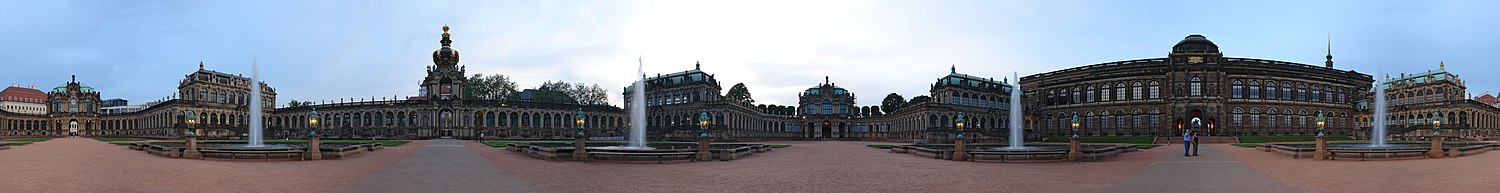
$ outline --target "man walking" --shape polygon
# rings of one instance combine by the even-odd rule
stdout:
[[[1194,141],[1192,137],[1190,129],[1186,131],[1183,131],[1183,136],[1184,142],[1183,140],[1184,148],[1184,156],[1187,157],[1191,157],[1190,153],[1192,149],[1192,145]]]

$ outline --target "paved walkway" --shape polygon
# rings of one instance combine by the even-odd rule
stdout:
[[[535,188],[497,166],[469,149],[464,145],[483,145],[477,143],[448,139],[438,139],[387,169],[361,181],[346,191],[362,193],[373,192],[540,192]]]
[[[1258,193],[1277,192],[1297,192],[1297,191],[1261,173],[1207,144],[1200,145],[1199,156],[1195,157],[1182,157],[1182,145],[1178,145],[1158,147],[1175,151],[1163,155],[1146,168],[1109,188],[1104,192],[1254,192]]]

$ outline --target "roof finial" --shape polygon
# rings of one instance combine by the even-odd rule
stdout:
[[[76,79],[76,74],[74,75],[72,75],[71,78],[72,80],[70,81],[75,83],[77,82]]]
[[[831,83],[830,78],[829,80],[829,76],[825,76],[825,84],[827,84]]]
[[[445,24],[442,28],[443,32],[441,41],[439,42],[443,45],[442,46],[446,47],[450,46],[451,42],[449,30],[449,26]]]
[[[1333,57],[1331,54],[1331,34],[1329,34],[1328,37],[1327,49],[1326,62],[1325,60],[1326,67],[1331,68],[1333,67],[1333,63],[1332,59]]]
[[[200,71],[204,70],[204,64],[201,60],[199,66],[200,68],[199,69]]]

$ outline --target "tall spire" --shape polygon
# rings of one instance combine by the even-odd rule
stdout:
[[[449,30],[449,26],[445,25],[442,28],[443,31],[442,38],[440,41],[443,47],[447,47],[451,46],[451,42]]]
[[[1327,52],[1325,64],[1327,68],[1333,68],[1333,64],[1334,62],[1332,60],[1333,56],[1331,54],[1331,34],[1328,35]]]

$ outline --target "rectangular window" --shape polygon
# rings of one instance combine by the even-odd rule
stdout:
[[[1125,90],[1124,88],[1120,88],[1116,90],[1116,100],[1125,100],[1126,98]]]
[[[1250,117],[1250,127],[1255,128],[1255,127],[1259,127],[1259,122],[1260,118],[1258,116],[1252,115]]]
[[[1131,126],[1133,128],[1140,128],[1141,126],[1142,119],[1142,115],[1135,115],[1134,114],[1133,119]]]
[[[1295,100],[1300,101],[1307,101],[1308,96],[1307,95],[1306,89],[1302,88],[1299,88],[1296,93],[1297,99]]]
[[[1190,84],[1190,95],[1193,96],[1201,96],[1202,92],[1201,91],[1201,83],[1197,82],[1193,82],[1191,83]]]
[[[1160,98],[1159,91],[1159,86],[1158,86],[1152,85],[1154,86],[1150,86],[1149,91],[1150,89],[1150,94],[1149,98],[1152,99],[1156,99]]]
[[[1136,86],[1132,88],[1131,95],[1131,99],[1135,99],[1137,100],[1142,98],[1142,95],[1144,95],[1140,86]]]
[[[1239,127],[1241,127],[1243,122],[1242,121],[1242,115],[1240,114],[1234,114],[1233,117],[1234,126]]]
[[[1243,98],[1243,87],[1238,85],[1236,85],[1232,87],[1233,91],[1232,92],[1232,98]]]
[[[1259,94],[1260,88],[1257,86],[1252,85],[1248,90],[1248,98],[1255,99],[1261,98],[1260,97],[1260,92]]]

